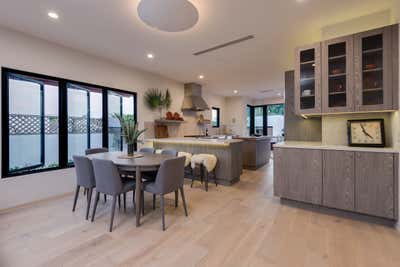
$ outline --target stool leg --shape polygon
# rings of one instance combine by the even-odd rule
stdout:
[[[218,181],[217,181],[215,169],[213,171],[215,185],[218,186]]]
[[[175,190],[175,208],[179,207],[178,206],[178,190]]]
[[[195,173],[193,168],[191,168],[191,174],[192,178],[191,176],[192,180],[191,183],[191,187],[192,189],[193,185],[195,177]]]
[[[204,172],[205,180],[205,189],[207,193],[208,191],[208,180],[209,182],[208,172],[204,166],[203,174]]]

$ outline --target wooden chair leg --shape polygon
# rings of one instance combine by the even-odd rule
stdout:
[[[178,206],[178,190],[175,190],[175,208],[179,207]]]
[[[111,217],[109,229],[109,232],[112,232],[113,224],[114,216],[115,212],[115,208],[117,200],[117,197],[121,198],[120,197],[120,195],[117,196],[115,195],[114,194],[112,204]]]
[[[185,214],[187,217],[188,215],[186,203],[184,192],[184,190],[182,186],[179,190],[180,190],[181,194],[181,196],[184,208]]]
[[[118,205],[120,211],[121,205],[121,197],[122,196],[118,195]]]
[[[153,194],[153,210],[155,210],[156,202],[156,196],[157,195]]]
[[[144,206],[144,192],[145,191],[141,190],[141,212],[143,217],[145,215]]]
[[[94,188],[89,188],[91,189],[88,189],[88,199],[87,203],[86,216],[86,221],[87,219],[88,221],[90,208],[92,195],[93,189]]]
[[[95,215],[98,202],[100,197],[100,193],[98,191],[96,194],[94,206],[91,220],[93,223]]]
[[[77,184],[76,188],[74,200],[72,212],[76,211],[75,210],[78,197],[80,189],[80,186],[78,185]]]
[[[203,169],[204,167],[203,172],[205,180],[205,189],[207,193],[208,191],[208,183],[209,181],[208,172],[207,170],[204,166]]]
[[[160,205],[161,209],[162,221],[162,230],[165,231],[165,221],[164,206],[164,195],[160,195]]]
[[[124,192],[123,197],[124,211],[126,214],[126,192],[125,194]]]

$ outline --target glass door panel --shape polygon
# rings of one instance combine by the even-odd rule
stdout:
[[[302,110],[307,109],[311,109],[315,108],[315,53],[315,49],[307,49],[309,50],[300,51],[300,109]]]
[[[347,101],[346,96],[347,98],[346,90],[347,92],[346,83],[347,78],[346,59],[346,42],[339,43],[328,45],[328,93],[329,97],[328,102],[328,107],[342,107],[346,106]]]

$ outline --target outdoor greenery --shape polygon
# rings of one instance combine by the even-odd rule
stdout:
[[[284,104],[275,104],[273,105],[268,105],[268,115],[284,115],[285,107],[284,109]]]
[[[133,116],[125,115],[121,115],[117,113],[116,112],[113,116],[119,120],[121,127],[121,135],[125,140],[125,142],[129,145],[131,145],[139,142],[139,138],[147,129],[140,130],[138,129],[138,125],[134,119],[133,120]]]

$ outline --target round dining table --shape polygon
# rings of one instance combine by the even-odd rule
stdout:
[[[119,170],[126,172],[130,172],[135,173],[136,183],[136,192],[141,192],[142,184],[141,173],[148,171],[154,171],[158,170],[163,161],[167,159],[174,158],[174,156],[170,155],[154,154],[137,152],[138,157],[131,158],[127,157],[126,152],[121,152],[110,152],[100,153],[88,155],[88,159],[95,159],[110,160],[117,166]],[[140,194],[135,193],[135,202],[139,208],[136,211],[136,227],[140,226],[140,213],[141,215],[140,207],[142,207],[141,199]]]

